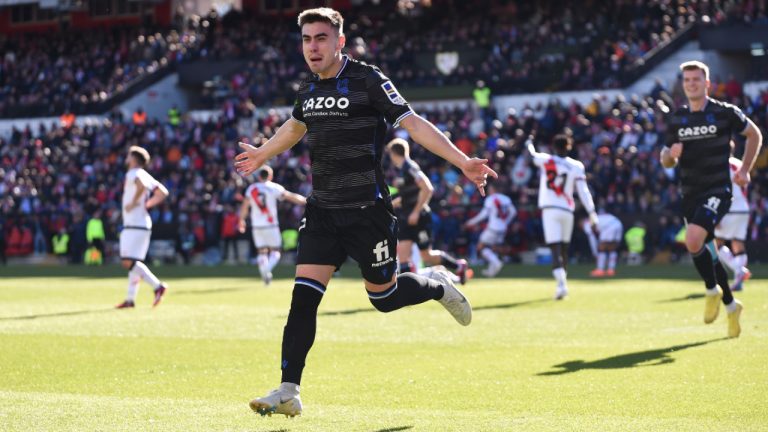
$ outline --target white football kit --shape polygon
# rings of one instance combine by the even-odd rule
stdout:
[[[731,182],[732,180],[732,202],[729,211],[723,218],[715,229],[715,237],[719,239],[728,240],[736,240],[745,241],[747,237],[750,213],[746,187],[742,188],[733,182],[734,177],[742,165],[742,161],[733,157],[729,159]]]
[[[508,226],[517,214],[517,210],[508,196],[499,193],[495,193],[486,197],[483,208],[480,212],[466,223],[470,225],[474,225],[487,218],[488,222],[485,228],[479,237],[479,241],[484,244],[490,246],[503,244]]]
[[[120,235],[120,255],[122,259],[130,259],[142,262],[146,257],[150,242],[152,226],[152,221],[145,205],[151,194],[160,183],[142,168],[134,168],[127,171],[125,178],[122,201],[122,208],[123,230]],[[145,187],[137,206],[130,211],[126,211],[126,206],[132,202],[137,191],[136,179]]]
[[[580,162],[569,157],[563,158],[559,156],[536,152],[531,152],[534,164],[540,169],[540,178],[538,204],[542,212],[545,242],[549,244],[560,243],[569,243],[572,235],[574,220],[573,213],[575,209],[574,194],[574,188],[587,212],[591,214],[594,212],[594,205],[591,194],[587,186],[584,165]]]
[[[598,249],[598,243],[617,243],[622,241],[623,233],[623,224],[617,217],[609,213],[602,213],[598,215],[598,224],[599,238],[594,235],[591,228],[591,223],[587,220],[585,220],[582,228],[588,237],[593,255],[597,255]]]
[[[280,249],[282,245],[282,239],[279,227],[277,202],[282,200],[285,192],[285,187],[271,181],[253,183],[246,189],[246,198],[249,202],[250,206],[250,210],[252,234],[254,243],[257,248],[263,248]]]

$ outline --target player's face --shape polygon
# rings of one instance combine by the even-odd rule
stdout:
[[[683,71],[683,88],[688,100],[699,100],[706,97],[710,82],[705,77],[704,71],[699,69],[694,70],[689,70]]]
[[[138,166],[138,164],[133,156],[134,155],[128,154],[126,157],[125,164],[128,169],[130,169],[134,168]]]
[[[306,62],[312,72],[318,74],[322,78],[329,78],[330,72],[336,72],[335,68],[341,61],[341,49],[344,47],[345,39],[344,35],[338,35],[336,30],[330,24],[323,22],[306,23],[302,28],[302,40],[303,54]]]

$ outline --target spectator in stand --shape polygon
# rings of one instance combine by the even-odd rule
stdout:
[[[238,215],[233,206],[226,205],[221,225],[221,236],[223,247],[223,261],[227,261],[229,257],[229,253],[230,245],[234,252],[234,259],[235,263],[239,262],[239,252],[237,243],[239,219]]]

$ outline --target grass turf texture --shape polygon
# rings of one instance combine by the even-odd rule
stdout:
[[[142,283],[136,310],[112,310],[125,294],[126,278],[120,268],[0,268],[0,430],[81,431],[85,430],[380,431],[467,431],[658,430],[663,431],[768,430],[768,283],[761,279],[768,269],[757,267],[740,298],[745,303],[742,337],[726,340],[725,310],[713,325],[703,325],[703,289],[691,266],[619,269],[624,278],[605,280],[586,279],[587,267],[571,269],[571,297],[562,303],[550,300],[555,285],[545,267],[510,267],[499,279],[474,279],[465,290],[475,309],[472,326],[461,328],[439,304],[432,302],[384,315],[373,310],[358,279],[333,279],[320,309],[317,339],[309,357],[302,388],[304,415],[298,419],[262,418],[250,412],[247,402],[278,385],[280,342],[290,300],[292,279],[280,279],[264,289],[251,267],[192,268],[158,267],[155,272],[172,286],[159,308],[151,309],[151,289]],[[346,265],[346,274],[358,274],[353,265]],[[282,268],[283,277],[293,270]]]

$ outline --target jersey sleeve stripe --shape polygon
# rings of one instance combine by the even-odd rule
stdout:
[[[410,115],[415,114],[412,110],[409,110],[397,118],[394,124],[393,123],[393,127],[398,127],[399,125],[402,120]]]

